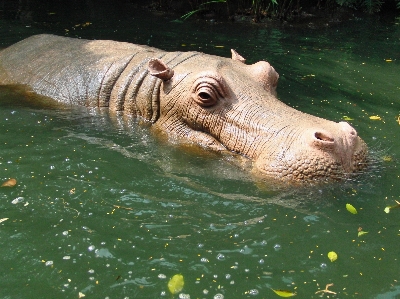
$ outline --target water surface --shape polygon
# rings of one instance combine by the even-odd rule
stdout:
[[[134,119],[119,118],[95,109],[48,107],[32,104],[27,95],[12,89],[0,88],[0,181],[13,177],[19,181],[15,188],[0,188],[0,219],[9,218],[0,223],[0,298],[77,298],[80,292],[90,298],[214,298],[277,298],[271,289],[282,289],[297,293],[298,298],[320,298],[316,292],[331,283],[337,298],[400,298],[399,269],[400,208],[385,214],[384,208],[395,204],[400,194],[398,165],[399,153],[399,55],[400,33],[399,20],[384,21],[364,19],[314,28],[271,28],[263,26],[201,22],[172,23],[169,15],[151,15],[137,9],[122,8],[77,8],[71,11],[49,5],[45,13],[30,20],[0,20],[0,47],[5,47],[30,35],[44,32],[81,38],[117,40],[145,44],[168,50],[194,50],[228,57],[233,47],[251,63],[264,59],[269,61],[280,74],[278,93],[282,101],[305,112],[336,121],[348,119],[369,146],[376,162],[367,173],[350,181],[303,188],[277,188],[257,181],[235,164],[235,159],[167,143],[152,134],[151,129]],[[184,275],[185,285],[180,294],[170,295],[167,286],[168,280],[177,273]],[[346,202],[351,204],[359,211],[355,216],[346,210]],[[327,255],[331,250],[339,254],[336,262],[330,262]],[[358,237],[359,229],[368,233]],[[371,120],[370,116],[379,116],[380,120]]]

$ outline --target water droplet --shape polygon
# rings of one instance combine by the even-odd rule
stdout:
[[[204,263],[208,263],[210,261],[206,258],[201,258],[201,260],[200,261]]]
[[[88,272],[88,273],[93,274],[95,271],[93,269],[89,269]]]
[[[62,234],[66,236],[67,234],[68,236],[68,231],[63,231],[63,233]]]
[[[188,294],[180,293],[178,298],[181,299],[190,299],[190,295]]]
[[[230,274],[226,274],[225,277],[226,279],[230,279],[231,277],[231,275]]]
[[[264,264],[264,259],[260,259],[259,262],[259,264]]]
[[[204,289],[203,292],[203,294],[207,295],[209,292],[207,289]]]
[[[88,251],[93,251],[95,248],[95,246],[93,245],[91,245],[88,247]]]
[[[165,296],[166,294],[165,290],[164,292],[163,290],[160,294],[160,296]]]
[[[246,274],[247,273],[250,272],[250,269],[245,269]]]
[[[204,246],[204,244],[200,243],[196,246],[199,248],[203,248]]]
[[[217,294],[212,298],[217,299],[224,299],[224,295],[219,293]]]
[[[320,266],[322,268],[326,268],[327,266],[327,264],[325,263],[321,263]]]
[[[281,245],[279,244],[275,244],[274,247],[275,251],[279,251],[281,249]]]
[[[266,239],[265,241],[264,239],[261,243],[261,245],[266,245],[267,243]]]
[[[218,277],[217,273],[216,275],[215,273],[213,276],[214,279],[217,279]]]
[[[164,274],[159,274],[158,277],[160,279],[166,279],[166,275]]]

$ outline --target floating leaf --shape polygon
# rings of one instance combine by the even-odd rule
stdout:
[[[393,206],[388,206],[383,210],[387,213],[389,213],[391,209],[400,208],[400,201],[395,200],[395,201],[397,204]]]
[[[10,218],[2,218],[1,220],[0,218],[0,223],[1,223],[9,219]]]
[[[350,121],[355,119],[348,117],[350,116],[343,116],[343,118],[342,116],[343,120]]]
[[[382,158],[384,162],[391,162],[392,161],[392,157],[387,155],[385,156],[382,157]]]
[[[337,260],[338,256],[337,256],[336,252],[332,251],[328,253],[328,257],[332,263],[333,262],[336,260]]]
[[[374,116],[373,116],[368,117],[372,120],[381,120],[381,117],[380,117],[376,115]]]
[[[281,289],[276,290],[272,289],[276,294],[282,297],[291,297],[296,295],[297,294],[290,291],[284,290],[279,290]]]
[[[182,275],[180,274],[176,274],[170,279],[168,283],[168,287],[169,291],[173,294],[179,293],[183,288],[184,284],[184,279]]]
[[[347,203],[346,205],[346,209],[351,213],[353,214],[357,214],[357,211],[355,207],[350,204]]]
[[[358,237],[362,236],[363,235],[369,233],[364,231],[359,231],[358,233]]]
[[[394,60],[390,59],[385,59],[386,62],[392,62]]]
[[[79,292],[78,297],[78,298],[82,298],[85,297],[85,294],[81,292]]]
[[[17,183],[16,179],[12,178],[8,180],[3,183],[2,183],[1,187],[14,187]]]

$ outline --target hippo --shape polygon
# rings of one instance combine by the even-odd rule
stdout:
[[[368,163],[368,148],[354,128],[346,122],[334,122],[298,111],[278,100],[276,91],[279,75],[267,61],[261,61],[248,65],[240,54],[233,50],[231,59],[195,52],[168,52],[147,46],[107,40],[88,40],[43,34],[30,37],[0,51],[0,85],[21,85],[38,94],[68,105],[82,105],[88,107],[104,107],[112,113],[128,114],[146,121],[159,131],[180,142],[198,145],[209,150],[245,157],[252,164],[251,171],[263,177],[292,182],[307,182],[340,180],[360,172]]]

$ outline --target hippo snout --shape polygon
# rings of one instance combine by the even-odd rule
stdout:
[[[279,145],[275,156],[261,154],[255,164],[256,168],[262,172],[280,179],[296,180],[301,181],[303,180],[338,179],[346,178],[349,174],[357,172],[366,166],[367,152],[367,147],[363,140],[359,137],[356,130],[346,122],[327,122],[315,127],[304,129],[299,129],[300,133],[296,136],[290,146]]]

